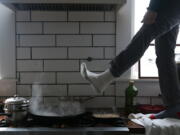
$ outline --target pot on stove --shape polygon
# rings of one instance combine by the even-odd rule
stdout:
[[[13,122],[16,122],[24,120],[27,116],[28,112],[29,102],[28,100],[22,97],[20,97],[16,95],[13,96],[15,97],[11,97],[5,100],[4,105],[4,109],[5,115],[8,115],[8,119]]]

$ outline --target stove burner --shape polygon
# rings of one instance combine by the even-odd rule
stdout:
[[[7,127],[8,126],[7,117],[3,115],[1,116],[0,117],[0,127]]]
[[[68,123],[67,124],[73,127],[90,127],[95,126],[96,122],[93,116],[92,117],[92,113],[84,113],[86,114],[77,117],[70,122]]]
[[[58,128],[75,127],[125,127],[125,124],[123,119],[119,118],[98,118],[94,117],[92,113],[88,112],[81,115],[74,117],[54,119],[49,118],[37,117],[29,116],[27,120],[16,124],[17,123],[12,123],[6,122],[8,121],[4,119],[0,119],[0,127],[36,127],[51,127]]]
[[[8,125],[6,120],[0,120],[0,127],[7,127]]]

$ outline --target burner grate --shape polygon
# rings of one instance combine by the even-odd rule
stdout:
[[[37,117],[29,116],[27,120],[28,121],[23,121],[16,124],[17,123],[10,123],[6,120],[5,119],[1,119],[0,123],[0,127],[36,127],[45,127],[62,128],[79,127],[125,127],[125,123],[124,123],[123,119],[119,118],[97,118],[92,115],[93,114],[88,112],[83,114],[75,117],[73,117],[54,119],[43,117],[45,118],[39,117],[41,118]]]

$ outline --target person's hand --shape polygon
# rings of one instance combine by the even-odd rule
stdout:
[[[145,14],[143,19],[142,22],[143,23],[149,25],[155,23],[157,15],[157,12],[151,11],[148,10]]]

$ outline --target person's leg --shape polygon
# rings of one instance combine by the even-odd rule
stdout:
[[[166,105],[171,106],[177,103],[178,101],[180,104],[180,99],[177,99],[176,96],[179,97],[180,97],[180,87],[178,75],[175,60],[175,56],[174,52],[176,45],[177,36],[179,31],[179,25],[178,25],[172,29],[172,30],[156,39],[155,42],[156,53],[157,57],[156,59],[156,63],[158,70],[159,78],[159,82],[163,100]]]
[[[102,94],[107,85],[115,79],[115,78],[111,73],[109,69],[108,69],[105,71],[99,74],[91,72],[87,69],[87,67],[85,63],[82,63],[81,66],[81,74],[83,77],[84,78],[88,81],[90,82],[91,86],[95,92],[100,93]]]
[[[167,106],[167,110],[159,113],[155,115],[156,118],[175,117],[177,118],[178,117],[180,118],[177,113],[178,112],[180,112],[180,85],[177,70],[175,60],[175,56],[174,52],[176,45],[177,36],[179,31],[179,24],[172,29],[172,30],[156,39],[155,43],[157,59],[156,57],[156,63],[158,68],[159,78],[160,89],[162,94],[163,101]]]
[[[141,28],[133,38],[128,46],[117,56],[111,61],[111,66],[110,70],[113,75],[113,76],[118,77],[128,69],[140,59],[146,50],[149,46],[150,42],[154,39],[155,39],[168,32],[176,26],[180,21],[180,11],[177,13],[172,14],[167,12],[158,13],[158,16],[155,23],[151,25],[143,25]]]
[[[124,50],[117,56],[111,61],[111,66],[107,73],[110,74],[113,79],[118,77],[128,69],[136,62],[139,60],[144,53],[145,51],[148,47],[150,42],[154,39],[166,33],[175,27],[180,21],[180,14],[175,12],[167,12],[158,13],[158,16],[155,23],[151,25],[143,25],[139,31],[134,37],[130,43],[125,50]],[[97,78],[96,75],[93,75],[93,76],[90,74],[92,73],[87,70],[86,66],[82,66],[81,71],[82,75],[86,77],[84,78],[89,81],[95,89],[98,87],[99,87],[99,89],[95,91],[103,91],[105,87],[103,87],[100,85],[95,86],[99,81],[99,75]],[[105,80],[103,84],[107,84],[111,82],[111,81],[107,79],[107,81]],[[96,83],[96,84],[94,83],[95,81]],[[93,82],[92,80],[93,77]],[[103,88],[102,90],[100,89]]]

